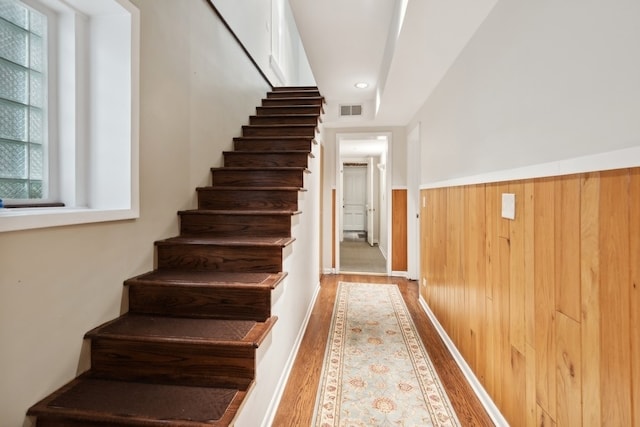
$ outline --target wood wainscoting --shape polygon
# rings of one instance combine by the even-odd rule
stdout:
[[[477,377],[512,426],[640,425],[640,229],[640,168],[633,168],[526,180],[422,190],[427,204],[421,211],[421,294]],[[502,193],[514,193],[516,198],[515,220],[502,219],[501,214]]]
[[[392,249],[391,253],[392,259],[392,271],[402,272],[407,271],[407,189],[392,189]]]

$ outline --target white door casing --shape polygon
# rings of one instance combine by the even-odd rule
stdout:
[[[374,158],[370,157],[368,160],[366,189],[367,195],[367,211],[366,209],[367,217],[367,241],[371,247],[377,239],[375,221],[377,214],[376,207],[377,209],[377,188],[375,178],[376,163]]]
[[[420,125],[419,123],[408,133],[407,144],[407,181],[408,185],[407,198],[407,263],[407,273],[410,280],[417,280],[420,274],[420,270],[419,259],[420,261],[419,228],[420,196],[419,184],[420,182]]]

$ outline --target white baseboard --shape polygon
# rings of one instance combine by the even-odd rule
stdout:
[[[304,335],[310,319],[314,305],[319,294],[320,288],[320,282],[318,282],[313,296],[309,305],[303,322],[298,332],[295,342],[277,386],[262,423],[260,427],[270,427],[273,422],[292,369]]]
[[[457,348],[435,316],[428,306],[421,294],[418,301],[425,312],[430,319],[464,375],[490,417],[496,426],[510,426],[484,388],[462,356]]]
[[[408,279],[409,279],[409,275],[407,271],[392,271],[391,274],[391,276],[402,277]]]

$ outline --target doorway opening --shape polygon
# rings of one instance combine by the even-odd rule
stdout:
[[[388,274],[390,270],[390,196],[389,145],[391,138],[391,133],[345,134],[337,134],[337,155],[336,222],[335,243],[336,253],[336,271],[341,273]]]

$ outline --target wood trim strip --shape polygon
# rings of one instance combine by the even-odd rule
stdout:
[[[392,271],[407,271],[408,262],[407,258],[407,190],[394,190],[392,192],[392,252]]]
[[[331,267],[335,270],[336,264],[336,237],[335,239],[336,233],[336,189],[332,189],[331,200],[332,205],[331,214],[332,223],[331,234]]]

